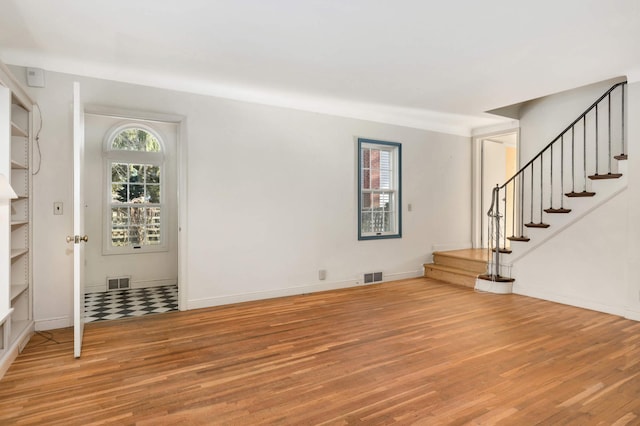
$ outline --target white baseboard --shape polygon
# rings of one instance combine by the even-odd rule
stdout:
[[[517,286],[517,279],[513,288],[513,293],[526,296],[577,307],[596,311],[624,317],[630,312],[623,306],[612,306],[589,300],[580,299],[557,294],[551,292],[530,288],[526,288],[522,286]]]
[[[187,300],[187,310],[204,308],[251,301],[269,299],[332,290],[354,287],[362,285],[362,279],[354,279],[350,280],[327,282],[322,282],[299,286],[256,292],[238,294],[191,300]],[[422,276],[422,271],[417,271],[383,274],[383,282],[418,277]],[[369,284],[380,284],[380,281]]]
[[[625,318],[636,321],[640,321],[640,312],[628,309],[626,309],[626,312],[624,316]]]
[[[35,322],[35,331],[42,331],[55,329],[68,327],[73,326],[73,322],[69,316],[65,316],[61,317],[53,318],[37,320]]]

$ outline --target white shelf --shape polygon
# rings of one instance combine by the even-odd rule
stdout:
[[[11,163],[11,168],[15,170],[24,170],[28,169],[27,165],[21,163],[14,160],[12,160]]]
[[[13,122],[11,122],[11,132],[12,136],[27,137],[28,137],[28,132],[20,127],[16,124]]]
[[[27,253],[28,251],[27,247],[22,249],[11,249],[11,258],[12,260],[17,258]]]
[[[11,221],[11,226],[12,228],[16,228],[20,226],[26,225],[30,222],[29,221],[23,220],[14,220],[16,221]]]
[[[28,289],[28,284],[21,284],[19,285],[11,285],[11,303]]]
[[[0,325],[4,324],[6,321],[10,316],[10,315],[13,311],[13,309],[9,309],[9,310],[5,312],[0,314]]]

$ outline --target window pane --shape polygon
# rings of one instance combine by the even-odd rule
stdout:
[[[160,203],[160,185],[147,185],[146,187],[147,191],[146,198],[146,202],[151,203]]]
[[[128,228],[124,227],[113,227],[111,232],[111,236],[112,246],[120,247],[128,245]]]
[[[112,182],[128,182],[128,174],[127,172],[128,168],[127,164],[118,163],[114,163],[112,166],[112,179],[111,177]]]
[[[144,184],[129,184],[129,193],[128,202],[135,203],[141,203],[145,202],[144,193]]]
[[[148,228],[147,226],[146,237],[146,243],[152,245],[157,245],[161,243],[160,234],[160,227],[158,226],[149,226]]]
[[[156,166],[146,166],[146,183],[159,183],[160,181],[160,167]]]
[[[366,169],[362,171],[362,188],[365,189],[369,189],[371,188],[370,171],[369,169]]]
[[[369,233],[373,231],[372,226],[372,213],[370,212],[362,212],[361,215],[361,231],[364,233]]]
[[[129,209],[125,207],[126,208],[112,208],[112,223],[114,226],[121,225],[127,225],[128,223],[128,211]]]
[[[126,202],[128,198],[127,195],[127,191],[128,185],[118,184],[112,184],[112,202],[115,203],[122,203]]]
[[[136,164],[130,164],[129,169],[130,176],[129,177],[129,182],[136,183],[140,182],[141,183],[143,182],[144,174],[144,165]]]
[[[379,169],[380,167],[380,150],[376,149],[371,149],[370,152],[371,152],[370,156],[371,166],[369,166],[373,169]]]
[[[380,209],[376,210],[372,213],[372,227],[373,232],[384,232],[384,229],[385,213]]]
[[[362,208],[363,210],[367,209],[370,209],[372,205],[371,198],[371,193],[363,193],[362,196]]]
[[[377,168],[372,168],[371,171],[371,188],[374,189],[380,189],[380,170]]]
[[[361,167],[364,168],[369,168],[370,164],[370,149],[366,148],[363,148],[362,151],[362,162]]]
[[[159,207],[151,207],[146,209],[145,222],[148,225],[154,225],[159,226],[160,224],[160,212],[161,208]]]
[[[119,133],[113,140],[111,145],[112,149],[121,150],[143,151],[148,152],[160,152],[160,144],[156,137],[145,130],[137,128],[129,128],[131,129],[126,129]]]
[[[129,241],[131,245],[136,246],[141,246],[143,241],[144,241],[144,226],[140,225],[134,225],[129,228]]]

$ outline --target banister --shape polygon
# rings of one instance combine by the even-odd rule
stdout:
[[[568,126],[536,155],[524,166],[519,169],[515,174],[502,185],[501,184],[500,189],[505,188],[515,177],[519,175],[536,160],[540,157],[556,142],[567,132],[581,120],[590,112],[597,106],[597,104],[610,94],[614,90],[618,87],[627,84],[625,80],[624,82],[616,83],[601,96],[590,106],[576,119]]]

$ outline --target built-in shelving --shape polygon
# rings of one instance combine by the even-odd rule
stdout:
[[[8,180],[18,197],[10,200],[0,200],[0,274],[0,378],[18,354],[24,347],[34,331],[33,311],[32,256],[30,249],[32,245],[32,200],[30,196],[32,192],[31,157],[32,153],[31,116],[33,102],[19,82],[13,77],[6,66],[0,62],[0,158],[10,159],[5,162],[0,162],[0,171]]]

